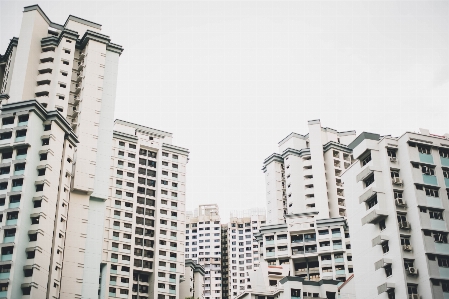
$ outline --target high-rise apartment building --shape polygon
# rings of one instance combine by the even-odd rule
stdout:
[[[308,122],[309,131],[307,135],[292,133],[279,143],[279,153],[272,154],[264,162],[263,170],[266,178],[267,206],[267,225],[262,227],[258,236],[262,250],[263,257],[271,266],[289,264],[291,276],[296,276],[309,280],[334,279],[343,281],[352,274],[351,252],[347,227],[345,218],[346,212],[345,192],[341,179],[341,173],[351,165],[351,151],[347,146],[355,137],[355,131],[341,132],[328,128],[322,128],[319,119]],[[272,284],[277,284],[278,280],[273,278]]]
[[[221,261],[222,283],[222,298],[229,298],[229,268],[229,266],[230,268],[228,256],[229,258],[228,245],[228,224],[221,224]]]
[[[0,55],[0,97],[2,101],[0,130],[1,180],[0,184],[1,234],[0,297],[15,298],[98,298],[98,277],[101,261],[101,237],[103,230],[105,202],[109,193],[109,173],[118,60],[123,48],[110,42],[110,37],[101,33],[101,25],[70,15],[64,25],[53,23],[37,5],[25,7],[19,37],[12,39],[4,55]]]
[[[110,190],[106,205],[103,239],[103,251],[101,269],[100,298],[165,299],[180,298],[180,283],[184,278],[185,265],[184,261],[186,166],[188,159],[188,150],[171,144],[173,134],[116,119],[114,127],[111,164],[109,174]],[[97,241],[101,242],[101,234]]]
[[[193,260],[203,266],[205,271],[204,284],[204,289],[203,293],[205,299],[220,299],[222,296],[221,258],[221,228],[219,210],[218,205],[213,204],[201,205],[194,212],[186,213],[186,229],[185,258]]]
[[[265,209],[250,209],[252,210],[238,211],[231,212],[229,223],[226,225],[227,229],[226,233],[227,245],[227,257],[228,265],[227,272],[222,271],[224,276],[226,274],[227,283],[229,288],[229,298],[234,298],[240,293],[247,289],[251,289],[250,273],[258,269],[260,265],[260,252],[259,243],[255,238],[254,234],[259,232],[261,225],[265,225],[266,221]]]
[[[421,129],[419,133],[406,132],[399,137],[385,136],[369,133],[361,133],[348,147],[353,150],[354,163],[342,176],[346,193],[347,209],[353,256],[355,299],[369,298],[407,298],[411,299],[426,298],[449,298],[449,245],[448,241],[449,209],[448,193],[449,183],[449,133],[442,136],[430,134],[428,130]]]

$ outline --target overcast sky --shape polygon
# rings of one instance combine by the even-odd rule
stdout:
[[[102,24],[102,32],[125,49],[120,59],[115,117],[173,133],[175,145],[188,148],[191,152],[187,170],[187,209],[206,203],[219,203],[222,219],[227,220],[231,210],[265,206],[265,182],[261,169],[263,160],[277,150],[277,143],[291,132],[307,134],[307,120],[321,118],[322,125],[341,131],[352,130],[397,135],[423,127],[435,134],[449,133],[449,1],[273,1],[269,2],[243,1],[154,1],[148,2],[36,1],[0,1],[0,52],[4,53],[11,37],[19,35],[23,7],[38,3],[52,21],[62,25],[70,14]]]

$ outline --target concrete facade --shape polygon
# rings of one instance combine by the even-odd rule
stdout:
[[[353,264],[355,275],[355,298],[449,298],[449,276],[448,211],[449,205],[447,189],[449,185],[449,135],[441,136],[430,134],[428,130],[421,129],[419,133],[408,132],[399,137],[383,136],[370,133],[362,133],[349,145],[356,160],[343,175],[348,205],[347,212],[353,252]]]
[[[222,285],[221,262],[221,226],[218,205],[213,204],[201,205],[193,212],[186,213],[186,230],[185,257],[194,261],[203,266],[205,271],[203,295],[205,299],[218,299],[222,298]]]
[[[106,204],[103,238],[103,250],[101,258],[101,287],[100,298],[172,299],[180,298],[180,282],[184,280],[185,265],[184,261],[186,166],[188,159],[188,150],[172,145],[172,134],[116,119],[114,127],[113,145],[111,149],[109,188],[109,195]]]
[[[341,173],[351,165],[351,151],[347,146],[355,137],[355,131],[341,132],[328,128],[322,128],[319,120],[309,121],[309,134],[303,135],[292,133],[279,143],[279,154],[273,154],[265,160],[263,170],[266,178],[267,214],[267,225],[261,227],[260,232],[257,236],[260,243],[262,258],[272,266],[288,265],[290,275],[300,277],[308,280],[319,281],[323,279],[333,279],[343,281],[352,274],[351,249],[346,219],[345,189],[341,180]]]
[[[192,260],[186,258],[185,263],[185,272],[184,279],[180,285],[180,298],[183,299],[190,298],[195,299],[199,299],[203,298],[203,288],[205,272],[203,267]]]
[[[109,189],[109,166],[118,60],[123,48],[110,42],[110,37],[101,33],[101,25],[70,15],[64,25],[53,23],[37,5],[24,7],[19,37],[12,39],[4,55],[0,56],[1,101],[2,100],[0,150],[2,157],[2,185],[3,203],[1,280],[0,285],[0,297],[15,298],[98,298],[98,276],[101,260],[101,238],[103,231],[104,211]]]

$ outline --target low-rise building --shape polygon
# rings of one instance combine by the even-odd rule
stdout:
[[[183,280],[180,284],[180,293],[179,298],[182,299],[190,298],[195,299],[203,299],[203,288],[205,272],[204,268],[201,265],[190,259],[185,259],[185,272]]]
[[[325,299],[335,299],[338,292],[338,286],[342,282],[335,280],[328,280],[312,281],[302,278],[288,275],[288,267],[282,266],[270,266],[263,262],[262,261],[260,268],[250,274],[251,279],[253,282],[253,288],[246,290],[238,295],[235,299],[272,299],[276,298],[281,299],[318,298]]]

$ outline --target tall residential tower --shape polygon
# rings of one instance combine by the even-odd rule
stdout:
[[[219,210],[218,205],[213,204],[201,205],[194,212],[186,213],[186,230],[185,257],[194,261],[203,266],[205,271],[203,295],[205,299],[218,299],[222,298],[222,285],[221,262],[221,230]]]
[[[37,5],[25,7],[19,37],[12,39],[4,55],[0,55],[0,101],[2,99],[0,133],[0,177],[1,234],[0,297],[15,298],[80,298],[98,298],[98,275],[100,271],[101,255],[101,237],[103,230],[105,203],[109,194],[109,174],[118,61],[123,48],[112,43],[110,37],[101,33],[101,25],[70,15],[64,25],[53,23]]]
[[[257,237],[263,249],[261,253],[270,266],[280,266],[288,263],[290,270],[290,276],[296,276],[309,280],[334,279],[343,281],[352,274],[351,255],[349,240],[349,235],[346,224],[346,207],[344,187],[341,180],[341,173],[351,165],[351,151],[347,146],[355,137],[355,131],[341,132],[328,128],[322,128],[319,119],[308,122],[309,131],[307,135],[292,133],[279,143],[279,153],[273,154],[265,160],[263,169],[266,179],[267,213],[267,225],[261,227],[260,233]],[[273,277],[269,284],[276,285],[279,279]]]
[[[448,241],[449,213],[448,191],[449,187],[449,134],[442,136],[430,134],[428,130],[421,129],[419,133],[406,132],[400,137],[385,136],[369,133],[361,133],[348,147],[353,149],[354,163],[342,176],[346,190],[348,218],[353,255],[355,297],[359,299],[370,298],[407,298],[411,299],[428,298],[449,298],[449,245]]]
[[[186,166],[188,159],[188,150],[171,144],[173,134],[120,120],[115,120],[109,183],[110,181],[109,194],[106,206],[103,239],[100,298],[173,299],[180,298],[180,282],[184,280],[185,262],[184,255],[185,219]]]

